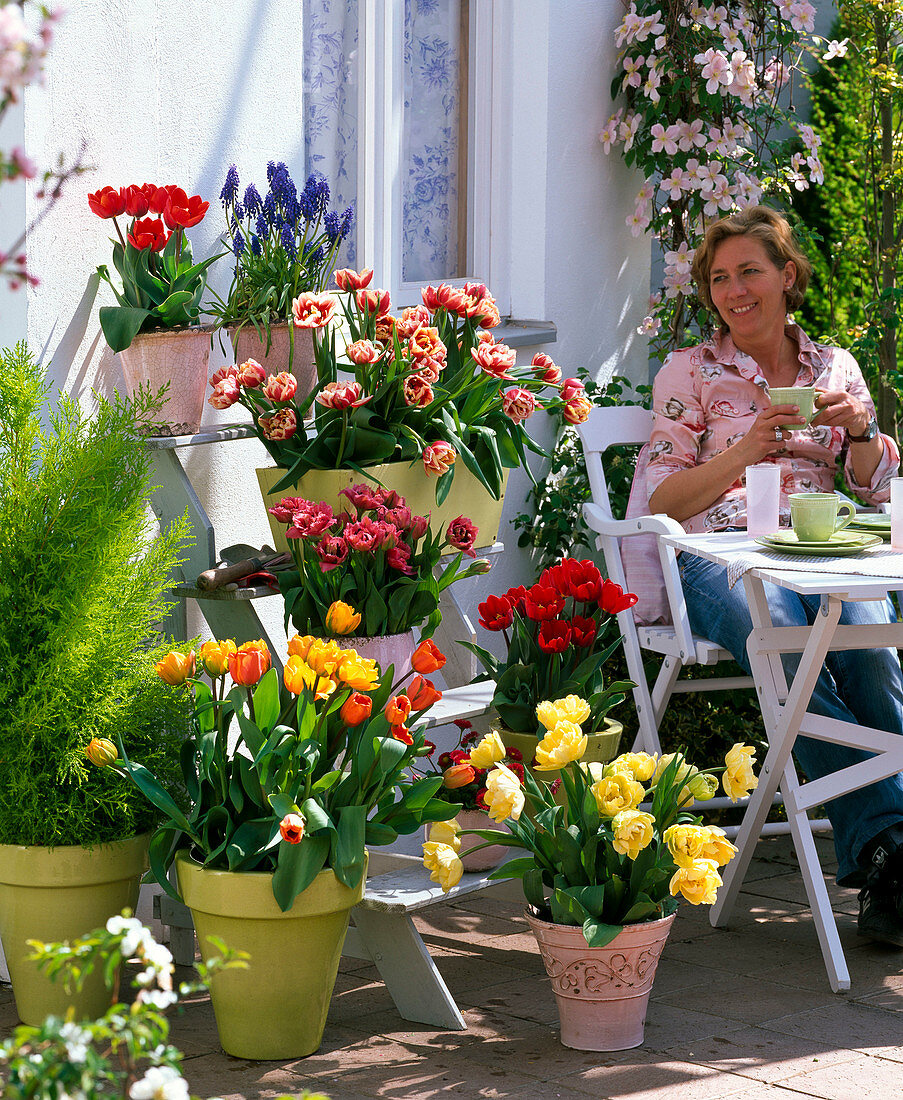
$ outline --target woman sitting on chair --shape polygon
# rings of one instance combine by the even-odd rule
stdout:
[[[851,490],[868,502],[886,501],[900,458],[894,441],[878,432],[872,401],[856,361],[843,349],[815,344],[785,315],[801,304],[811,270],[785,218],[766,207],[754,207],[712,224],[693,259],[693,276],[700,298],[722,322],[712,341],[672,353],[654,380],[654,423],[647,477],[651,512],[669,514],[692,533],[746,527],[745,467],[762,462],[775,462],[781,469],[781,512],[789,516],[788,493],[833,491],[836,466],[841,465]],[[903,777],[898,775],[828,802],[827,811],[833,827],[840,885],[860,885],[859,934],[903,947]],[[829,653],[808,707],[814,713],[903,734],[903,679],[895,649],[878,649]],[[679,568],[692,630],[724,647],[748,673],[746,642],[753,625],[742,584],[729,589],[725,568],[693,555],[681,554]],[[801,737],[793,750],[808,778],[814,779],[867,757],[863,751]],[[765,585],[774,625],[812,624],[820,602],[772,585]],[[803,430],[783,431],[781,423],[806,424],[796,405],[770,405],[769,387],[815,386],[817,414]],[[887,622],[894,613],[890,603],[845,603],[840,623]],[[792,678],[799,657],[784,657],[786,673]]]

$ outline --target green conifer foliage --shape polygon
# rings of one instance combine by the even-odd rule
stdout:
[[[72,397],[61,396],[55,409],[47,411],[48,387],[24,344],[2,351],[0,366],[0,843],[53,845],[94,843],[125,838],[150,828],[154,811],[129,782],[101,772],[86,760],[84,750],[92,737],[122,738],[128,751],[175,776],[185,721],[180,703],[154,672],[154,662],[166,648],[153,629],[168,608],[164,593],[189,533],[184,519],[156,538],[148,521],[149,457],[138,426],[157,401],[144,393],[131,402],[98,398],[97,411],[89,417]]]

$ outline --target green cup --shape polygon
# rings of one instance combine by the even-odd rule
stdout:
[[[792,527],[800,542],[828,542],[835,531],[844,529],[855,516],[855,507],[849,502],[840,500],[836,493],[798,493],[789,495]],[[845,515],[838,515],[842,511],[846,511]]]
[[[800,430],[809,424],[815,412],[815,403],[816,391],[814,387],[769,387],[769,395],[772,406],[783,405],[796,405],[800,408],[797,415],[805,417],[807,424],[789,423],[780,424],[780,427],[786,430]]]

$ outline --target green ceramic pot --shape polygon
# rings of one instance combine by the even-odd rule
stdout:
[[[64,1016],[71,1005],[77,1020],[102,1016],[118,996],[118,988],[108,989],[100,972],[89,976],[82,991],[67,994],[62,980],[48,979],[28,957],[31,952],[26,941],[55,942],[77,938],[105,925],[108,919],[126,908],[136,909],[140,878],[147,866],[148,834],[119,842],[92,847],[70,846],[57,847],[0,845],[0,934],[12,982],[17,1011],[22,1022],[38,1027],[49,1014]]]
[[[248,968],[225,969],[213,976],[209,990],[223,1051],[236,1057],[257,1060],[302,1058],[313,1053],[320,1047],[352,906],[362,899],[367,869],[357,889],[350,890],[339,882],[332,870],[323,870],[285,913],[281,911],[273,896],[271,874],[208,870],[181,853],[176,859],[179,890],[193,917],[203,961],[219,953],[206,937],[217,936],[229,947],[249,953]]]

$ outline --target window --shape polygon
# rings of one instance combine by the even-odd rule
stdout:
[[[304,93],[306,169],[325,173],[341,206],[356,201],[356,237],[348,262],[375,268],[379,284],[389,288],[396,306],[419,301],[419,289],[425,282],[486,280],[506,313],[506,292],[492,268],[489,226],[493,225],[495,245],[503,240],[490,216],[504,194],[503,174],[493,171],[491,131],[499,113],[493,42],[507,41],[499,22],[507,4],[468,0],[349,0],[345,4],[319,0],[304,0]]]

